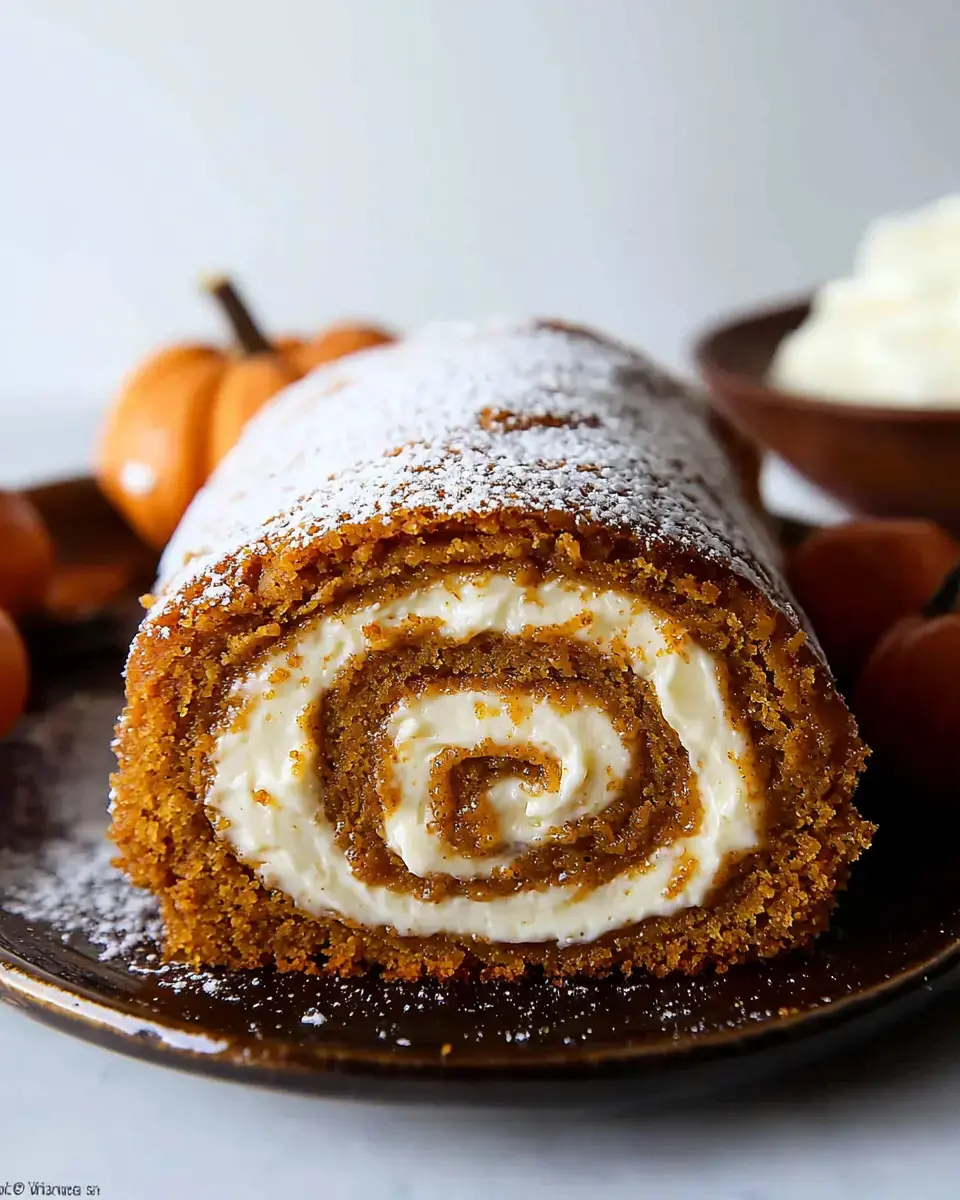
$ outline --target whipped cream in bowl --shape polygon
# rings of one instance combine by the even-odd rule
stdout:
[[[954,194],[912,213],[879,218],[868,226],[857,249],[852,275],[826,284],[815,294],[805,321],[778,344],[766,381],[781,392],[863,406],[915,410],[960,410],[960,196]]]
[[[853,514],[881,517],[933,519],[953,532],[960,532],[960,198],[957,194],[909,214],[879,218],[869,226],[859,244],[851,274],[825,284],[812,296],[735,315],[704,331],[695,344],[695,360],[720,418],[751,444],[777,456],[817,490],[804,493],[791,479],[773,505],[803,519],[814,509],[821,520],[834,521]],[[768,489],[777,475],[767,474]]]

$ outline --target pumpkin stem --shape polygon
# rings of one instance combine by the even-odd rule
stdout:
[[[923,610],[923,615],[928,618],[933,618],[957,611],[960,604],[960,562],[948,574],[938,589],[925,606]]]
[[[257,323],[232,282],[227,277],[215,277],[203,282],[203,289],[218,303],[228,322],[237,342],[245,354],[250,355],[273,352],[273,347]]]

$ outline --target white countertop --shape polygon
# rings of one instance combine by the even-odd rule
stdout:
[[[857,1052],[742,1095],[658,1114],[579,1110],[519,1113],[318,1100],[212,1081],[129,1060],[46,1028],[4,1005],[0,1010],[0,1197],[5,1183],[37,1181],[99,1187],[100,1196],[128,1200],[234,1196],[282,1198],[309,1194],[342,1200],[358,1197],[404,1200],[529,1196],[654,1197],[658,1200],[826,1200],[854,1196],[932,1200],[960,1195],[960,1000],[947,996],[927,1013]],[[91,413],[31,406],[17,421],[6,414],[0,450],[0,479],[6,484],[78,470],[87,461],[93,425]],[[794,512],[831,512],[777,468],[769,479],[776,498]]]

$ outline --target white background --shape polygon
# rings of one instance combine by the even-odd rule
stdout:
[[[793,291],[846,268],[859,229],[875,213],[910,206],[960,186],[960,6],[953,0],[151,0],[0,0],[0,480],[13,481],[83,466],[99,409],[140,354],[169,336],[217,334],[217,323],[194,291],[197,275],[215,268],[234,270],[273,327],[312,326],[343,313],[370,313],[406,327],[430,318],[544,311],[594,322],[640,342],[676,364],[693,329],[726,308]],[[956,1196],[960,1187],[960,1022],[951,1003],[862,1054],[736,1100],[651,1116],[478,1114],[290,1098],[174,1075],[85,1046],[0,1009],[0,1179],[92,1183],[121,1200],[172,1196],[479,1197],[598,1195],[778,1200]]]
[[[272,327],[314,326],[343,313],[371,313],[406,327],[433,318],[545,312],[596,322],[675,361],[694,327],[730,306],[789,292],[844,269],[867,219],[960,187],[956,121],[960,100],[960,5],[950,0],[156,0],[4,0],[0,5],[0,333],[1,391],[8,402],[102,403],[128,368],[155,343],[178,334],[216,335],[218,322],[195,292],[198,275],[216,268],[234,270]]]

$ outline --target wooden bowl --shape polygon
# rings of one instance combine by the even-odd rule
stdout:
[[[882,516],[930,517],[956,532],[960,531],[960,397],[957,409],[916,410],[846,403],[779,391],[765,383],[767,371],[781,338],[801,324],[810,309],[808,300],[738,318],[707,331],[694,346],[696,364],[718,410],[759,447],[773,451],[855,513]]]

